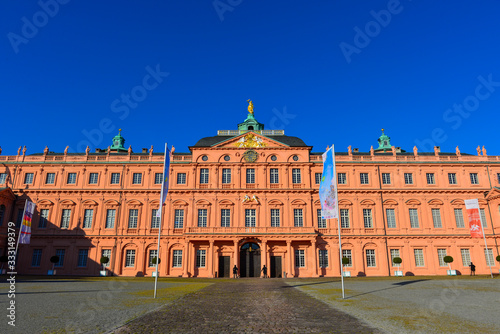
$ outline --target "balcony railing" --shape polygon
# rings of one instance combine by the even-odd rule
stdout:
[[[189,227],[184,229],[184,233],[195,234],[315,234],[316,232],[315,227]]]

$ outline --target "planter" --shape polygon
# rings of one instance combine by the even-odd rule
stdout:
[[[351,272],[349,271],[343,271],[343,276],[346,277],[351,277]]]
[[[395,271],[394,272],[394,276],[398,276],[403,277],[404,275],[403,276],[403,271],[399,271],[397,270]]]
[[[456,276],[457,274],[456,275],[456,270],[447,270],[447,275],[452,276]]]
[[[105,270],[101,270],[100,272],[100,276],[105,276],[103,277],[107,276],[107,271]]]

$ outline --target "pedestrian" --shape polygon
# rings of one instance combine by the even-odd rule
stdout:
[[[265,264],[262,269],[262,271],[265,279],[266,277],[267,279],[267,268]]]
[[[476,267],[471,261],[470,266],[471,271],[470,273],[471,277],[473,274],[475,277],[475,267]]]
[[[234,264],[233,271],[233,278],[237,278],[238,270],[237,266],[235,265]]]

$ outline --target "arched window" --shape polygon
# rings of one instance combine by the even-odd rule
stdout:
[[[4,205],[0,205],[0,226],[4,225],[3,224],[3,220],[5,212],[5,207]]]

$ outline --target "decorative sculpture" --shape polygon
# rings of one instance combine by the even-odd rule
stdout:
[[[477,155],[480,156],[481,154],[481,150],[479,145],[476,150],[477,151]]]
[[[418,154],[418,150],[417,146],[414,146],[413,150],[414,156],[417,156]]]
[[[482,152],[483,156],[487,156],[487,152],[484,146],[482,148]]]
[[[248,109],[249,113],[253,115],[254,114],[253,107],[253,103],[250,99],[246,101],[249,102]]]
[[[456,146],[456,154],[457,156],[461,156],[461,153],[458,146]]]

